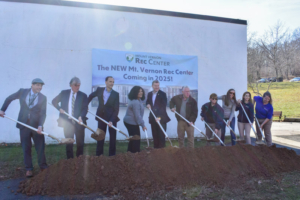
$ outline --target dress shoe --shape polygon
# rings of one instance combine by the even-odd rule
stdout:
[[[32,177],[33,176],[33,172],[31,170],[27,170],[29,171],[26,171],[26,177]]]

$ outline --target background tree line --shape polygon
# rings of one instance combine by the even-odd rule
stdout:
[[[283,23],[279,21],[276,24],[264,32],[263,36],[257,37],[256,33],[248,33],[247,50],[247,58],[248,82],[254,82],[261,78],[277,77],[277,78],[281,77],[288,80],[296,76],[300,76],[300,27],[292,31],[285,27]]]

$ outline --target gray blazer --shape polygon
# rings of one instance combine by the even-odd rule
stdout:
[[[125,121],[123,122],[133,125],[138,125],[142,127],[145,127],[143,118],[144,112],[144,106],[142,101],[140,100],[135,99],[131,101],[129,101],[127,110],[123,120]]]

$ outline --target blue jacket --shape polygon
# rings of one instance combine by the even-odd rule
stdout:
[[[217,129],[219,130],[223,126],[224,112],[223,108],[217,103],[212,108],[214,112],[212,114],[215,124],[216,128]],[[209,109],[210,106],[211,108],[211,102],[208,102],[202,106],[200,116],[204,118],[205,121],[207,121],[207,116]]]
[[[11,102],[16,99],[19,99],[20,105],[20,110],[18,118],[18,122],[19,121],[26,124],[28,121],[28,117],[30,117],[30,121],[28,124],[29,125],[35,128],[38,128],[39,126],[43,126],[44,123],[46,118],[47,98],[41,93],[38,94],[38,102],[35,106],[30,109],[29,108],[26,102],[26,97],[31,90],[30,88],[28,89],[21,89],[15,93],[6,98],[6,99],[1,109],[1,110],[5,112]],[[17,123],[16,127],[20,129],[26,128],[25,127]]]

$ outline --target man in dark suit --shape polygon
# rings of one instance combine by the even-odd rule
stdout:
[[[94,92],[89,95],[88,100],[88,105],[94,97],[98,97],[99,104],[98,107],[96,115],[109,122],[109,132],[110,136],[109,151],[109,156],[112,156],[116,154],[116,130],[110,127],[113,125],[116,127],[117,123],[119,120],[118,116],[119,110],[119,93],[115,91],[112,89],[114,85],[114,78],[110,76],[108,76],[105,80],[106,87],[104,88],[98,87]],[[97,145],[96,154],[98,156],[102,155],[103,153],[104,140],[100,141],[97,141]],[[108,125],[97,118],[96,119],[98,122],[98,128],[102,130],[106,133],[107,126]]]
[[[77,123],[76,122],[63,113],[66,112],[74,117],[79,120],[79,122],[86,124],[86,120],[87,120],[86,116],[88,108],[87,103],[87,96],[84,92],[79,91],[81,83],[80,79],[76,77],[71,79],[70,84],[71,89],[61,91],[61,93],[52,100],[52,104],[60,111],[58,122],[58,126],[64,128],[64,134],[66,138],[74,138],[74,133],[76,136],[76,142],[77,146],[76,157],[83,155],[84,143],[85,131],[84,133],[85,127]],[[67,159],[73,158],[73,144],[66,144],[66,149]]]
[[[160,85],[159,81],[156,80],[152,82],[152,85],[153,91],[148,93],[147,100],[146,99],[147,108],[151,108],[157,118],[155,119],[150,111],[149,122],[151,125],[152,133],[154,144],[154,148],[164,148],[165,146],[165,136],[158,124],[157,121],[159,120],[161,124],[165,131],[166,131],[167,125],[166,123],[170,121],[170,118],[168,116],[166,111],[167,101],[166,93],[160,90]]]
[[[43,80],[37,78],[32,81],[31,89],[21,89],[17,92],[7,97],[1,109],[0,114],[2,118],[5,114],[5,112],[9,105],[13,100],[19,99],[20,103],[20,110],[18,120],[19,121],[33,127],[38,129],[37,133],[19,124],[18,123],[16,127],[20,129],[20,136],[24,157],[24,162],[26,170],[26,177],[32,177],[33,175],[32,171],[33,169],[31,153],[31,149],[32,145],[31,138],[33,139],[35,148],[38,156],[38,163],[41,170],[42,171],[47,168],[46,160],[44,151],[45,149],[45,139],[43,134],[41,133],[43,129],[43,125],[45,121],[46,117],[46,106],[47,98],[40,92],[44,84]]]

